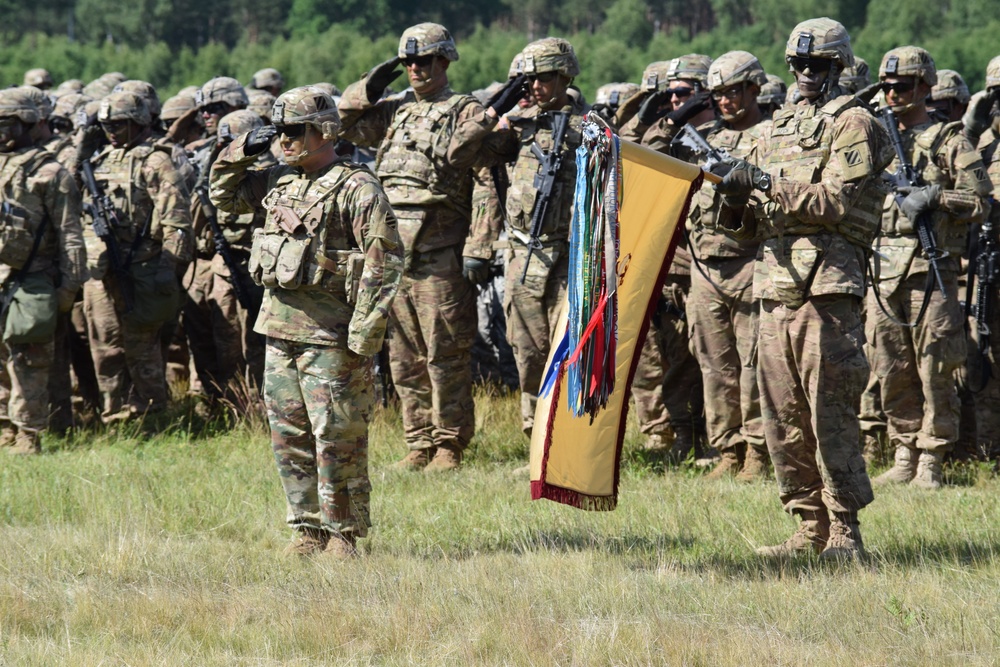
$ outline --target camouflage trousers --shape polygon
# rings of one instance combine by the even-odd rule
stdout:
[[[266,344],[264,400],[268,415],[273,451],[287,502],[287,523],[294,528],[318,528],[358,538],[366,536],[370,524],[370,481],[368,475],[368,422],[371,412],[374,381],[371,358],[359,356],[345,349],[268,338]]]
[[[160,342],[160,326],[139,326],[118,313],[125,308],[117,305],[103,281],[91,279],[84,284],[84,310],[87,321],[89,343],[102,401],[102,419],[106,420],[128,407],[138,412],[155,412],[167,406],[169,397],[165,377],[165,369]]]
[[[925,315],[915,328],[897,326],[874,302],[874,296],[869,297],[868,313],[874,324],[872,365],[881,387],[881,401],[887,420],[889,438],[892,445],[945,452],[952,448],[959,436],[960,405],[955,384],[955,371],[965,363],[967,352],[963,315],[957,298],[943,298],[940,291],[935,288]],[[913,321],[924,298],[927,276],[922,273],[905,278],[891,295],[882,294],[883,301],[898,320]],[[954,295],[958,292],[956,273],[952,271],[941,271],[947,294]]]
[[[664,436],[670,432],[670,418],[663,400],[664,361],[662,352],[660,348],[661,342],[657,324],[651,322],[642,347],[639,352],[639,358],[631,387],[631,394],[634,399],[637,419],[641,432],[645,435],[657,435]],[[655,315],[653,319],[659,321]]]
[[[463,450],[474,435],[475,419],[472,392],[471,349],[476,331],[476,289],[462,276],[460,250],[454,246],[414,255],[409,269],[404,274],[392,306],[391,316],[390,365],[393,381],[400,398],[405,439],[409,449],[414,450],[445,446]]]
[[[872,367],[867,384],[861,396],[859,415],[860,426],[862,433],[873,433],[886,430],[886,418],[882,409],[880,384],[877,375]],[[865,336],[864,353],[871,366],[874,362],[875,350],[875,317],[869,312],[869,306],[878,308],[869,287],[869,296],[862,305],[862,314],[865,324]]]
[[[704,385],[706,424],[709,445],[720,451],[734,451],[747,445],[763,449],[765,445],[754,356],[757,337],[758,303],[752,297],[754,259],[750,258],[709,258],[701,260],[700,267],[693,270],[691,288],[686,309],[691,335],[691,348],[699,364]]]
[[[9,421],[22,431],[41,432],[47,428],[49,415],[49,376],[55,352],[54,340],[43,343],[0,345],[0,362],[2,366],[0,373],[0,421]]]
[[[524,283],[520,282],[529,253],[524,246],[516,244],[509,256],[505,278],[504,308],[507,320],[507,338],[513,351],[521,391],[520,406],[523,431],[530,436],[533,425],[538,394],[550,349],[553,330],[557,326],[560,310],[566,297],[568,268],[568,247],[564,245],[544,248],[533,253]]]
[[[787,511],[856,511],[872,503],[873,494],[859,442],[860,434],[857,412],[858,400],[868,378],[869,368],[863,353],[863,326],[860,316],[860,299],[849,295],[835,294],[810,297],[801,308],[793,310],[774,300],[762,300],[760,306],[757,369],[765,436],[778,484],[781,501]]]
[[[474,381],[478,383],[494,383],[498,386],[513,389],[518,387],[519,379],[512,349],[508,341],[506,331],[506,316],[504,311],[505,277],[502,272],[491,277],[489,282],[478,288],[477,305],[477,334],[471,351]]]
[[[191,263],[184,280],[187,296],[183,309],[184,330],[200,384],[208,395],[218,397],[231,394],[230,383],[241,377],[256,386],[260,386],[263,371],[264,337],[253,331],[253,324],[259,311],[249,312],[240,305],[231,282],[222,272],[228,274],[221,256],[216,255],[212,260],[200,259]],[[253,285],[254,291],[262,289]]]

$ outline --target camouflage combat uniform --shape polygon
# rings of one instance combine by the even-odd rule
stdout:
[[[288,505],[288,524],[300,531],[311,529],[353,540],[365,536],[371,524],[367,451],[368,428],[373,392],[372,357],[381,346],[392,301],[401,278],[402,249],[393,212],[375,176],[341,157],[324,169],[308,174],[286,164],[251,170],[258,156],[245,154],[246,134],[223,150],[212,169],[211,198],[220,210],[245,215],[262,206],[268,213],[264,227],[255,232],[249,268],[253,279],[266,287],[265,299],[254,330],[267,337],[264,392],[274,453]],[[294,89],[277,99],[281,101],[304,89]]]

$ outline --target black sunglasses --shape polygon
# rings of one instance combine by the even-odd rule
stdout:
[[[115,133],[123,131],[127,128],[128,120],[111,120],[109,121],[101,121],[100,124],[103,130],[111,133]]]
[[[794,70],[801,73],[807,69],[814,73],[821,73],[829,71],[832,65],[832,61],[827,59],[817,58],[810,58],[794,56],[789,59],[789,63]]]
[[[688,97],[694,93],[694,89],[690,87],[675,87],[673,88],[667,88],[664,92],[669,96],[675,96],[679,98],[684,98]]]
[[[290,139],[295,139],[301,137],[305,134],[307,126],[306,124],[291,124],[289,125],[277,125],[275,126],[278,133],[281,134]]]
[[[544,84],[547,84],[553,81],[557,77],[558,73],[554,71],[547,72],[531,75],[527,75],[526,79],[529,84],[538,81]]]
[[[216,103],[211,103],[202,107],[202,112],[212,115],[225,115],[230,111],[230,106],[223,102],[214,102]]]
[[[425,55],[423,56],[409,56],[403,59],[404,66],[409,67],[413,65],[423,68],[427,67],[432,63],[434,56],[432,55]]]
[[[915,88],[915,82],[911,81],[898,81],[893,83],[883,82],[883,89],[887,92],[892,91],[896,93],[903,94],[910,92]]]

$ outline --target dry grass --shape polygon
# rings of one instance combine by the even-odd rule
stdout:
[[[513,473],[526,456],[514,397],[479,395],[480,431],[467,467],[456,475],[403,474],[387,468],[404,451],[396,412],[379,413],[373,428],[374,529],[360,560],[340,565],[285,560],[279,553],[287,538],[280,489],[265,435],[249,426],[218,434],[180,413],[154,437],[151,424],[45,443],[51,453],[33,460],[4,461],[0,476],[0,665],[315,665],[319,664],[540,665],[1000,665],[1000,604],[997,600],[1000,483],[975,468],[959,476],[961,484],[933,494],[898,488],[883,492],[862,517],[872,562],[830,567],[811,559],[777,565],[753,557],[753,546],[782,539],[795,527],[779,510],[774,486],[707,482],[693,472],[656,473],[633,448],[640,438],[632,427],[619,510],[598,515],[528,498],[528,480]]]

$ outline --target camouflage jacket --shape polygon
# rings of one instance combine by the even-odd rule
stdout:
[[[481,154],[483,142],[490,136],[497,120],[489,117],[482,105],[471,96],[456,94],[447,86],[433,96],[418,101],[412,92],[369,103],[363,79],[347,87],[338,105],[343,125],[342,138],[363,147],[379,147],[374,169],[397,216],[400,235],[409,255],[464,243],[463,255],[482,256],[483,249],[491,246],[495,236],[490,228],[470,228],[474,167],[484,164]]]
[[[691,252],[699,259],[718,258],[755,257],[760,240],[755,237],[736,239],[720,228],[719,219],[723,207],[721,197],[707,180],[693,197],[687,224],[692,247]],[[723,121],[715,122],[705,138],[714,148],[725,150],[729,156],[736,158],[746,158],[756,144],[761,134],[768,130],[771,124],[769,120],[765,120],[744,131],[734,130]]]
[[[267,210],[264,227],[255,230],[249,270],[256,281],[269,272],[277,275],[278,285],[261,280],[268,288],[254,330],[269,337],[348,349],[360,355],[371,356],[381,348],[391,305],[402,276],[402,247],[391,206],[378,180],[364,168],[339,158],[328,167],[310,175],[282,163],[263,169],[251,169],[257,157],[244,154],[245,134],[222,150],[211,171],[211,200],[220,210],[235,214],[250,214],[256,206]]]
[[[949,256],[937,262],[940,270],[960,271],[960,257],[967,251],[969,223],[979,222],[987,208],[986,200],[992,188],[980,156],[963,135],[961,123],[931,122],[900,131],[905,153],[924,185],[936,184],[942,187],[939,207],[930,212],[938,247],[948,252]],[[880,236],[875,240],[874,273],[884,292],[891,293],[900,282],[910,276],[926,273],[930,270],[929,262],[922,256],[914,223],[902,213],[893,196],[889,193],[883,204]],[[888,171],[893,172],[900,168],[895,155]]]
[[[189,262],[192,254],[192,243],[189,192],[171,157],[171,151],[148,139],[130,148],[115,148],[108,145],[92,159],[95,179],[104,194],[110,198],[116,210],[119,224],[115,230],[123,262],[129,253],[138,234],[145,229],[145,236],[136,243],[132,262],[143,262],[166,252],[179,262]],[[94,233],[91,224],[84,227],[84,237],[88,251],[88,261],[93,277],[101,278],[107,269],[106,246]],[[85,203],[91,202],[89,192],[84,192]]]
[[[796,309],[810,296],[837,294],[864,295],[868,249],[877,232],[881,207],[886,191],[881,179],[882,171],[891,160],[892,150],[888,137],[873,115],[852,97],[842,96],[819,106],[805,100],[780,108],[747,159],[772,176],[772,187],[757,205],[744,208],[742,232],[758,232],[763,240],[755,263],[754,298],[778,300]]]
[[[27,272],[47,271],[56,279],[58,286],[71,290],[78,288],[85,278],[86,260],[81,223],[81,197],[77,185],[67,170],[56,162],[48,152],[36,145],[8,153],[0,153],[0,189],[3,205],[0,215],[0,236],[3,240],[0,257],[21,255],[21,263],[26,260],[41,225],[46,222],[44,234]],[[12,272],[12,266],[0,264],[0,277],[5,280]]]

